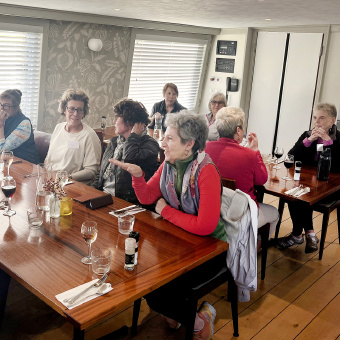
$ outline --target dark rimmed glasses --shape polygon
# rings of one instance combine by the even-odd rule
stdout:
[[[84,112],[84,108],[67,107],[66,107],[67,111],[70,113],[74,113],[76,110],[78,114],[83,114]]]
[[[17,105],[12,105],[12,106],[8,104],[4,104],[0,103],[0,107],[4,109],[2,110],[8,110],[14,107],[17,107]]]

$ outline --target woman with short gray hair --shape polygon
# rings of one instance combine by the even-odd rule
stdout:
[[[165,161],[147,183],[142,170],[138,165],[111,160],[112,163],[121,167],[131,173],[133,186],[138,199],[143,204],[151,204],[156,202],[156,210],[164,219],[189,232],[202,236],[209,235],[225,241],[226,237],[223,223],[220,219],[221,191],[221,183],[219,174],[210,157],[204,151],[208,132],[208,128],[203,116],[187,111],[181,111],[177,114],[169,115],[166,120],[167,127],[162,145],[165,156]],[[151,308],[166,316],[170,327],[175,328],[187,318],[182,307],[185,303],[185,291],[200,284],[214,277],[225,263],[225,255],[216,266],[209,266],[203,270],[190,272],[190,274],[177,279],[170,284],[160,288],[145,297]],[[196,315],[194,336],[201,339],[210,339],[213,334],[213,325],[216,312],[210,304],[204,302]]]
[[[236,188],[241,190],[249,195],[257,204],[259,208],[258,221],[258,228],[270,222],[270,235],[274,232],[279,216],[277,209],[273,206],[257,202],[257,198],[255,194],[254,186],[266,183],[268,176],[267,171],[258,148],[258,140],[255,133],[248,133],[248,147],[244,147],[239,144],[243,141],[245,113],[239,108],[231,107],[220,109],[216,117],[216,123],[220,138],[216,141],[212,141],[208,142],[205,150],[209,155],[219,170],[221,177],[236,180]],[[257,246],[260,247],[260,241]]]
[[[209,140],[217,140],[219,137],[218,132],[216,128],[216,115],[218,111],[222,108],[227,106],[227,100],[225,95],[221,92],[216,92],[218,93],[214,93],[212,97],[210,98],[208,107],[209,109],[209,113],[205,115],[206,120],[209,128],[208,139]]]

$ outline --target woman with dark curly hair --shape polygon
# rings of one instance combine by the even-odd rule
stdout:
[[[31,122],[21,111],[20,107],[22,92],[16,89],[10,89],[1,93],[0,98],[0,152],[5,151],[12,151],[15,156],[36,164],[38,163],[38,154],[34,140],[33,129]]]
[[[92,128],[82,122],[89,110],[89,97],[82,91],[77,91],[69,89],[62,95],[59,106],[58,111],[66,117],[66,121],[57,125],[52,135],[49,149],[45,162],[51,169],[56,171],[61,170],[66,170],[71,175],[73,179],[87,184],[91,184],[96,175],[97,169],[100,163],[101,151],[101,146],[100,141],[95,132]]]
[[[115,127],[115,131],[118,136],[111,139],[110,144],[105,151],[102,161],[95,180],[92,186],[105,192],[133,203],[137,203],[138,200],[132,187],[132,182],[130,174],[123,169],[110,163],[109,160],[113,158],[117,160],[135,164],[141,167],[147,179],[151,177],[158,168],[158,157],[159,147],[157,142],[146,133],[146,128],[150,121],[145,107],[139,102],[128,99],[123,99],[115,105],[114,110],[116,118]]]

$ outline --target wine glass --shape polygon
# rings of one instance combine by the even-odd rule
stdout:
[[[93,221],[87,221],[83,223],[81,228],[81,232],[84,238],[88,245],[88,253],[89,255],[85,257],[81,260],[83,264],[91,264],[91,244],[96,241],[97,235],[97,223]]]
[[[67,171],[63,171],[59,170],[58,172],[57,170],[56,176],[57,180],[58,180],[61,187],[62,188],[64,187],[68,180],[68,173]]]
[[[283,177],[284,180],[292,180],[289,176],[289,170],[294,164],[294,156],[290,154],[287,154],[284,160],[284,164],[287,169],[287,176]]]
[[[279,158],[281,158],[283,156],[284,152],[283,148],[276,147],[274,153],[274,154],[276,158],[276,165],[272,168],[276,169],[280,169],[281,167],[278,166],[278,162]]]
[[[8,200],[8,208],[4,213],[3,215],[6,216],[12,216],[16,214],[16,211],[12,210],[11,207],[11,198],[14,194],[16,190],[16,184],[15,180],[11,177],[4,177],[2,181],[1,186],[2,191],[7,198]]]
[[[7,166],[7,177],[11,177],[9,173],[10,165],[12,164],[14,156],[12,151],[2,151],[1,156],[2,159],[4,163],[4,166]]]

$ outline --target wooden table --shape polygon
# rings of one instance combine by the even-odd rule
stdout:
[[[74,337],[84,338],[84,329],[103,321],[111,316],[118,310],[177,277],[227,250],[229,244],[210,237],[202,237],[191,234],[171,224],[158,215],[148,211],[137,214],[134,229],[140,233],[138,264],[132,272],[124,271],[124,244],[125,236],[120,234],[117,229],[117,219],[107,213],[113,209],[118,209],[130,204],[120,199],[114,197],[114,204],[93,211],[78,203],[73,202],[73,215],[49,220],[49,213],[46,214],[43,226],[40,230],[29,230],[27,221],[26,210],[35,205],[36,177],[24,178],[25,175],[36,171],[31,163],[24,161],[20,164],[12,164],[10,171],[17,183],[17,189],[12,199],[12,208],[18,213],[10,219],[0,214],[0,274],[7,273],[72,323],[75,330]],[[87,246],[80,234],[81,223],[87,220],[95,220],[98,224],[98,237],[93,246],[110,249],[113,253],[110,275],[107,280],[113,287],[113,291],[73,309],[69,310],[56,300],[56,295],[93,279],[91,266],[81,264],[81,258],[87,254]],[[95,189],[80,183],[75,183],[65,186],[66,195],[74,198],[85,193],[98,193]],[[8,284],[3,280],[0,292],[7,292]]]
[[[287,181],[282,178],[286,176],[287,171],[283,163],[279,164],[282,169],[273,169],[273,164],[267,164],[268,176],[268,180],[263,187],[264,192],[284,199],[284,200],[291,201],[300,200],[312,205],[340,190],[340,173],[331,173],[328,181],[321,181],[317,180],[317,171],[315,167],[309,166],[303,166],[301,172],[300,181],[295,181],[293,180]],[[300,185],[301,184],[305,187],[310,187],[311,191],[297,198],[285,194],[286,191]],[[289,170],[289,175],[292,179],[294,177],[294,167]]]

